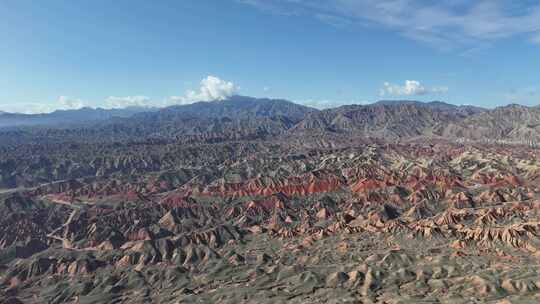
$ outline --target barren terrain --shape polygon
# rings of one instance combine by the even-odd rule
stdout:
[[[292,118],[279,118],[289,129],[275,132],[260,126],[277,118],[244,124],[220,121],[244,131],[210,132],[218,123],[187,135],[169,137],[176,128],[160,126],[153,129],[170,131],[159,140],[149,132],[137,140],[115,137],[85,141],[56,136],[57,128],[27,135],[42,140],[25,142],[5,132],[0,162],[0,190],[0,297],[7,303],[535,303],[540,301],[540,155],[533,145],[491,143],[470,138],[465,141],[429,133],[441,128],[442,119],[463,119],[462,115],[488,115],[481,112],[444,111],[433,117],[431,107],[415,106],[424,120],[406,120],[416,125],[403,134],[403,120],[386,117],[363,127],[359,118],[352,124],[337,119],[349,130],[330,128],[314,130],[316,112],[295,110]],[[377,111],[390,107],[390,113],[411,109],[409,105],[380,105]],[[92,129],[80,129],[73,134],[98,134]],[[375,129],[386,137],[366,136]],[[178,123],[184,128],[185,118],[175,118]],[[119,126],[113,134],[127,134]]]

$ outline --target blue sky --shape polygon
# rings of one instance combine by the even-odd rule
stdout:
[[[442,100],[456,104],[470,104],[492,107],[513,102],[529,105],[540,105],[540,1],[475,1],[453,0],[446,1],[408,0],[236,0],[150,1],[128,0],[59,1],[0,0],[0,111],[39,112],[88,106],[119,107],[130,105],[150,105],[161,106],[224,98],[232,94],[282,98],[319,107],[370,102],[382,99]]]

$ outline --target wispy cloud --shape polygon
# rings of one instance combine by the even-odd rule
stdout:
[[[324,109],[331,108],[344,105],[361,104],[361,105],[370,103],[366,101],[353,101],[355,100],[348,101],[326,100],[317,100],[309,99],[307,100],[299,101],[300,104],[311,107],[319,109]]]
[[[294,15],[298,15],[306,11],[301,5],[295,5],[301,3],[294,3],[298,1],[292,0],[269,0],[271,1],[265,0],[235,0],[236,2],[256,7],[261,10],[274,14],[290,16]]]
[[[474,1],[464,1],[460,0],[446,1],[406,0],[262,0],[237,0],[237,1],[273,12],[282,10],[312,16],[327,23],[339,26],[358,24],[366,26],[379,26],[393,30],[408,38],[424,42],[444,49],[457,48],[468,49],[479,43],[485,43],[514,36],[523,35],[529,37],[531,41],[536,42],[540,41],[540,3],[533,1],[488,0]]]
[[[0,105],[0,111],[5,112],[12,113],[33,114],[48,113],[52,112],[59,107],[49,104],[37,103],[16,103],[18,104]]]
[[[152,106],[152,102],[150,98],[146,96],[136,95],[138,96],[123,96],[125,97],[111,96],[105,99],[106,107],[110,108],[114,108],[137,107],[147,107]]]
[[[57,110],[72,110],[79,109],[85,106],[85,102],[79,98],[75,98],[66,96],[59,96],[56,102],[51,103],[41,102],[28,102],[18,103],[6,105],[0,105],[0,111],[8,112],[12,113],[33,114],[49,113],[53,112]]]
[[[408,96],[434,94],[446,93],[448,91],[448,87],[442,86],[431,87],[427,87],[423,85],[418,81],[414,80],[406,80],[404,84],[400,85],[394,84],[387,82],[384,83],[380,91],[380,96],[384,96],[388,95],[393,96]]]
[[[355,23],[354,22],[348,18],[342,16],[338,16],[333,14],[321,13],[317,13],[313,16],[317,19],[332,26],[339,28],[342,28],[351,26]]]

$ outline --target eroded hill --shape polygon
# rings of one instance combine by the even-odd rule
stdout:
[[[537,234],[540,228],[538,186],[540,167],[537,150],[484,146],[468,146],[446,143],[366,144],[359,139],[346,145],[338,140],[331,147],[299,148],[293,139],[285,142],[244,143],[185,146],[151,145],[154,149],[168,153],[124,155],[119,146],[117,160],[83,160],[45,166],[44,172],[80,169],[82,174],[94,177],[68,178],[54,183],[18,185],[27,188],[2,193],[0,233],[2,297],[29,303],[175,302],[242,303],[325,303],[331,301],[404,303],[425,300],[453,303],[524,299],[537,300],[540,278],[536,270],[540,246]],[[40,165],[20,162],[25,164],[29,168]]]
[[[536,109],[512,106],[489,111],[438,103],[390,102],[317,111],[283,101],[238,99],[219,104],[193,105],[192,112],[174,108],[103,122],[95,125],[64,128],[11,129],[0,132],[0,297],[6,303],[532,303],[540,301],[540,238],[540,151],[534,148]],[[519,139],[505,145],[505,137],[512,135]]]

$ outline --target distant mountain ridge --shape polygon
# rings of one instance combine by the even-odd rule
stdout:
[[[463,138],[473,140],[498,140],[519,142],[523,143],[528,142],[540,142],[540,107],[529,107],[515,104],[511,104],[506,106],[498,107],[492,110],[483,112],[466,118],[460,121],[450,123],[444,126],[439,132],[442,136],[454,138]]]
[[[131,107],[115,109],[91,108],[87,107],[79,109],[67,110],[58,110],[50,113],[32,114],[12,113],[1,111],[0,126],[24,126],[70,124],[104,121],[115,117],[120,118],[128,118],[136,115],[140,118],[156,116],[160,119],[171,120],[190,117],[207,118],[216,118],[227,117],[231,119],[253,117],[263,117],[284,116],[296,122],[304,118],[307,113],[319,112],[319,110],[281,99],[257,98],[242,96],[233,96],[225,100],[210,102],[197,102],[192,104],[171,106],[163,108]],[[457,106],[437,101],[425,103],[417,101],[405,100],[395,101],[383,100],[367,106],[378,105],[388,105],[411,104],[420,106],[463,109],[467,108],[482,109],[468,106]]]
[[[470,113],[474,114],[486,111],[487,109],[481,107],[470,105],[456,105],[447,103],[440,101],[436,101],[424,102],[412,100],[380,100],[372,104],[375,105],[391,105],[410,104],[427,107],[439,109],[450,110],[456,110],[461,112]]]
[[[33,114],[11,113],[0,111],[0,127],[17,126],[35,126],[39,125],[46,126],[59,125],[82,124],[91,122],[102,121],[116,117],[128,117],[141,112],[155,111],[155,108],[135,107],[130,107],[118,109],[109,109],[84,107],[80,109],[64,110],[57,110],[51,113]]]
[[[514,105],[488,109],[466,105],[453,105],[439,101],[423,102],[408,100],[382,100],[368,105],[346,105],[323,110],[312,108],[281,99],[255,98],[243,96],[233,96],[225,100],[173,106],[160,109],[130,108],[109,110],[84,108],[77,110],[58,111],[48,114],[32,115],[5,113],[0,116],[0,127],[11,126],[41,126],[37,128],[25,128],[11,133],[12,142],[21,142],[13,139],[14,133],[20,138],[67,138],[83,140],[115,141],[120,140],[143,140],[147,138],[188,141],[214,141],[257,139],[283,135],[314,135],[322,133],[336,133],[388,139],[420,137],[424,136],[451,139],[510,141],[519,143],[540,142],[540,108]]]
[[[161,120],[171,120],[185,118],[219,118],[226,117],[232,119],[244,119],[254,117],[273,117],[282,116],[287,117],[293,121],[298,121],[304,118],[307,113],[318,111],[316,109],[301,105],[285,100],[279,99],[257,98],[242,96],[233,96],[229,98],[221,101],[203,102],[197,102],[192,104],[171,106],[152,113],[142,113],[137,115],[133,118],[141,118],[144,116]]]
[[[413,101],[384,101],[366,105],[348,105],[313,113],[294,127],[293,131],[309,132],[314,130],[347,133],[352,133],[385,138],[409,137],[432,134],[438,125],[460,120],[477,112],[457,106],[442,103],[424,103]]]

